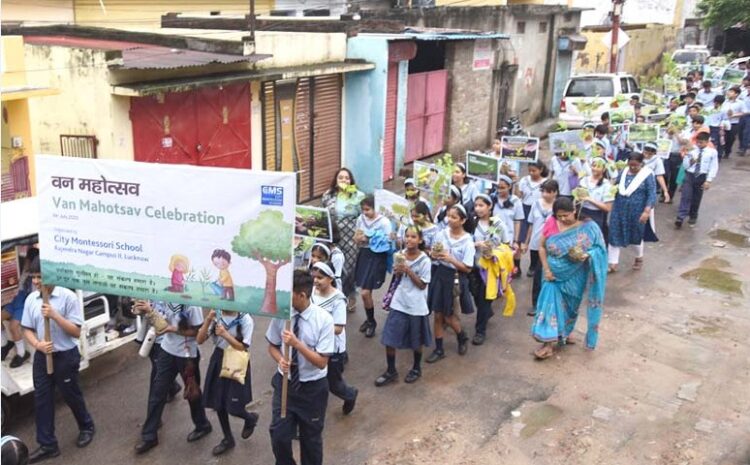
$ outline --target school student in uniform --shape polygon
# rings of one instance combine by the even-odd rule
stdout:
[[[185,389],[184,396],[189,402],[191,417],[195,428],[187,437],[187,442],[194,442],[204,437],[212,431],[212,427],[206,416],[201,397],[199,364],[200,358],[196,336],[204,320],[201,308],[193,306],[161,302],[150,303],[144,300],[139,306],[138,312],[146,315],[153,311],[161,311],[169,325],[162,333],[164,337],[161,343],[161,350],[156,361],[156,375],[148,399],[147,416],[142,428],[141,440],[135,447],[136,454],[143,454],[158,445],[158,438],[157,434],[168,395],[177,374],[181,376]]]
[[[715,98],[718,94],[711,89],[712,85],[711,80],[705,80],[702,84],[702,89],[696,93],[696,101],[700,102],[706,107],[713,104]]]
[[[295,270],[293,280],[292,303],[293,310],[290,330],[286,328],[287,320],[273,319],[266,333],[269,354],[278,365],[278,369],[272,380],[273,391],[272,410],[272,420],[269,430],[273,452],[278,465],[292,465],[296,463],[293,456],[292,441],[299,431],[301,465],[323,465],[323,433],[329,388],[327,377],[328,359],[335,350],[334,320],[330,313],[310,301],[313,289],[313,279],[308,271]],[[288,376],[287,409],[285,418],[281,418],[282,388],[283,376]],[[289,347],[291,355],[288,362],[284,357],[285,347]]]
[[[504,230],[505,226],[502,220],[491,217],[494,203],[488,194],[478,194],[475,200],[475,213],[473,238],[476,250],[474,267],[471,272],[471,280],[476,284],[472,291],[477,310],[475,329],[475,334],[472,340],[473,345],[482,345],[485,341],[488,322],[493,315],[492,306],[494,300],[486,299],[486,284],[481,275],[484,271],[480,271],[480,261],[483,250],[487,249],[491,250],[496,248],[508,238]]]
[[[720,158],[722,157],[724,147],[721,141],[724,134],[724,128],[729,122],[724,106],[725,98],[723,95],[717,95],[711,103],[712,104],[706,106],[707,115],[705,118],[705,123],[709,128],[710,134],[710,138]]]
[[[502,241],[509,243],[514,251],[514,264],[516,269],[512,277],[517,280],[521,275],[521,252],[520,248],[521,242],[520,226],[525,217],[521,200],[512,193],[512,180],[508,177],[501,174],[496,185],[496,189],[491,195],[494,199],[493,215],[499,218],[503,223],[505,236]]]
[[[212,449],[212,455],[219,456],[236,446],[229,421],[230,415],[244,420],[241,438],[246,439],[252,435],[257,424],[259,414],[248,412],[245,408],[252,400],[251,366],[248,362],[244,383],[232,379],[221,377],[224,354],[229,347],[238,351],[247,351],[251,346],[254,323],[252,317],[248,314],[223,310],[218,316],[215,310],[210,310],[196,337],[198,345],[211,338],[215,348],[208,365],[203,395],[204,406],[215,410],[224,436],[220,443]]]
[[[744,102],[738,99],[740,92],[739,86],[733,86],[726,92],[727,98],[725,105],[727,115],[730,125],[730,129],[725,134],[724,158],[729,158],[736,138],[737,137],[740,120],[743,114],[744,106]]]
[[[335,286],[335,274],[331,264],[323,262],[318,262],[313,265],[312,272],[314,287],[311,298],[311,302],[329,312],[333,318],[335,338],[335,348],[328,361],[328,371],[327,376],[330,392],[344,401],[342,410],[344,415],[350,414],[354,410],[359,390],[348,385],[343,378],[345,363],[347,359],[346,336],[345,328],[347,319],[346,298]]]
[[[688,224],[693,225],[697,222],[698,213],[704,192],[710,188],[711,184],[718,173],[718,155],[716,150],[708,146],[709,137],[706,133],[702,133],[697,136],[696,147],[683,159],[683,166],[685,170],[685,178],[683,182],[680,203],[675,226],[678,230],[682,226],[684,219],[688,217]]]
[[[612,190],[612,186],[607,176],[607,161],[603,158],[600,157],[591,159],[590,164],[591,175],[581,179],[580,187],[587,189],[587,195],[581,199],[581,204],[580,219],[589,218],[596,222],[605,238],[607,237],[607,214],[611,209],[615,196]]]
[[[433,363],[445,358],[443,345],[444,323],[456,332],[459,355],[465,355],[468,349],[468,337],[463,329],[457,312],[469,314],[474,312],[472,297],[469,289],[468,276],[474,264],[475,250],[470,219],[463,205],[454,205],[447,210],[448,228],[440,232],[436,238],[431,253],[434,262],[428,293],[428,306],[435,315],[434,324],[435,349],[426,360],[427,363]],[[454,297],[458,300],[460,308],[454,308]]]
[[[36,436],[39,447],[29,455],[29,463],[34,463],[60,455],[60,451],[55,433],[55,389],[59,390],[63,398],[75,417],[79,432],[76,444],[79,448],[88,446],[93,439],[95,432],[94,422],[87,408],[79,384],[79,374],[80,354],[77,348],[83,322],[82,308],[76,294],[70,290],[57,286],[45,286],[50,299],[47,304],[43,303],[41,274],[39,259],[35,258],[29,266],[29,272],[34,290],[26,297],[21,324],[26,340],[35,350],[32,373],[34,389]],[[46,360],[47,354],[52,354],[54,369],[53,375],[47,374]],[[50,319],[50,342],[45,341],[45,317]]]
[[[529,224],[529,233],[522,250],[529,250],[530,254],[531,266],[534,270],[532,287],[532,305],[531,310],[527,312],[527,315],[534,316],[538,297],[541,290],[542,276],[542,268],[539,253],[540,243],[543,226],[547,219],[552,215],[553,209],[553,205],[558,195],[559,191],[558,183],[554,180],[550,179],[545,182],[541,187],[541,196],[533,205],[527,220]]]
[[[528,235],[528,217],[532,206],[541,196],[541,186],[546,181],[549,174],[547,167],[542,161],[528,163],[528,175],[523,177],[516,185],[516,195],[521,198],[524,215],[524,219],[521,224],[520,233],[520,239],[522,243],[526,242]],[[533,263],[529,268],[527,274],[528,278],[534,275]]]
[[[370,338],[374,336],[377,324],[374,314],[374,305],[372,295],[372,290],[379,289],[385,281],[387,270],[387,260],[390,249],[390,238],[392,230],[392,225],[389,219],[378,214],[375,209],[374,198],[371,194],[361,201],[361,213],[356,224],[355,240],[360,247],[355,270],[356,286],[361,289],[361,295],[366,315],[366,319],[359,329],[366,337]]]
[[[421,195],[420,189],[418,188],[414,179],[412,178],[406,178],[404,182],[405,194],[405,198],[412,203],[423,202],[431,209],[431,205],[429,201]]]
[[[454,185],[451,185],[448,193],[443,200],[443,204],[438,211],[436,218],[436,224],[441,231],[448,228],[448,218],[447,214],[450,208],[456,205],[463,205],[463,199],[461,189]]]
[[[648,143],[644,144],[643,150],[644,160],[644,166],[652,170],[657,184],[657,188],[661,189],[661,193],[665,198],[665,202],[670,201],[668,190],[665,179],[665,175],[666,173],[662,158],[657,156],[658,147],[653,141]]]
[[[461,193],[462,201],[464,208],[470,213],[473,209],[473,205],[474,199],[479,192],[476,183],[468,178],[466,166],[464,163],[456,163],[452,177],[452,184],[460,189]]]
[[[577,186],[579,174],[583,169],[581,162],[577,159],[571,160],[568,153],[559,153],[552,157],[550,166],[551,168],[552,179],[557,180],[560,191],[560,196],[563,196],[572,198],[571,191]]]
[[[414,204],[410,211],[410,217],[411,223],[408,225],[403,225],[399,228],[398,239],[399,248],[404,248],[406,229],[410,226],[415,226],[419,229],[424,241],[425,247],[428,251],[431,247],[435,237],[441,229],[432,222],[432,216],[429,208],[427,204],[421,201]]]
[[[334,273],[335,281],[335,287],[340,290],[342,289],[342,279],[341,277],[345,260],[342,252],[332,244],[332,248],[323,243],[318,243],[314,244],[311,250],[311,258],[309,268],[311,272],[315,264],[319,262],[326,263],[330,263]]]
[[[421,363],[423,347],[430,347],[432,338],[427,301],[427,290],[431,277],[431,260],[426,253],[422,232],[418,226],[408,226],[404,235],[403,262],[394,264],[394,275],[398,281],[387,305],[389,312],[381,337],[381,342],[386,348],[387,370],[375,380],[375,386],[382,387],[395,381],[398,377],[396,366],[396,349],[411,350],[413,354],[413,365],[403,381],[410,384],[415,382],[422,376]]]

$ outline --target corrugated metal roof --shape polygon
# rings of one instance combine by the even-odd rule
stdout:
[[[467,30],[446,29],[438,28],[421,28],[409,27],[404,30],[404,35],[417,40],[464,40],[487,39],[510,39],[510,35],[498,32],[487,32]]]
[[[215,53],[183,49],[170,48],[156,45],[123,41],[103,40],[64,36],[28,36],[24,38],[26,43],[38,45],[46,45],[103,50],[118,52],[122,56],[112,55],[108,63],[110,67],[121,69],[170,69],[206,65],[215,63],[228,64],[232,63],[249,62],[253,63],[271,57],[271,55],[254,54],[245,56],[239,55]]]

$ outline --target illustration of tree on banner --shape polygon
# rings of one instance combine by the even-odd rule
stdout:
[[[284,221],[283,214],[279,211],[267,210],[260,213],[257,218],[246,222],[241,225],[239,234],[232,241],[232,250],[239,255],[260,262],[266,272],[266,278],[265,289],[261,312],[272,314],[277,313],[276,287],[278,270],[291,261],[291,249],[293,233],[293,225]]]

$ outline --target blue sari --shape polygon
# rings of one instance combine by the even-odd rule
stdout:
[[[578,312],[587,284],[589,284],[587,311],[588,326],[586,338],[586,348],[595,349],[598,338],[598,330],[605,293],[607,273],[607,251],[602,234],[595,222],[590,220],[584,222],[579,226],[546,238],[547,262],[556,280],[550,281],[544,280],[537,303],[536,314],[531,330],[534,338],[541,342],[564,342],[574,329],[578,316]],[[567,253],[578,244],[590,257],[583,262],[572,260]]]

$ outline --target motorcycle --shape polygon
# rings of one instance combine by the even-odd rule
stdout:
[[[507,121],[505,125],[497,130],[497,134],[498,138],[506,136],[512,137],[513,136],[521,136],[530,137],[530,133],[527,131],[525,131],[521,124],[519,116],[513,115]]]

